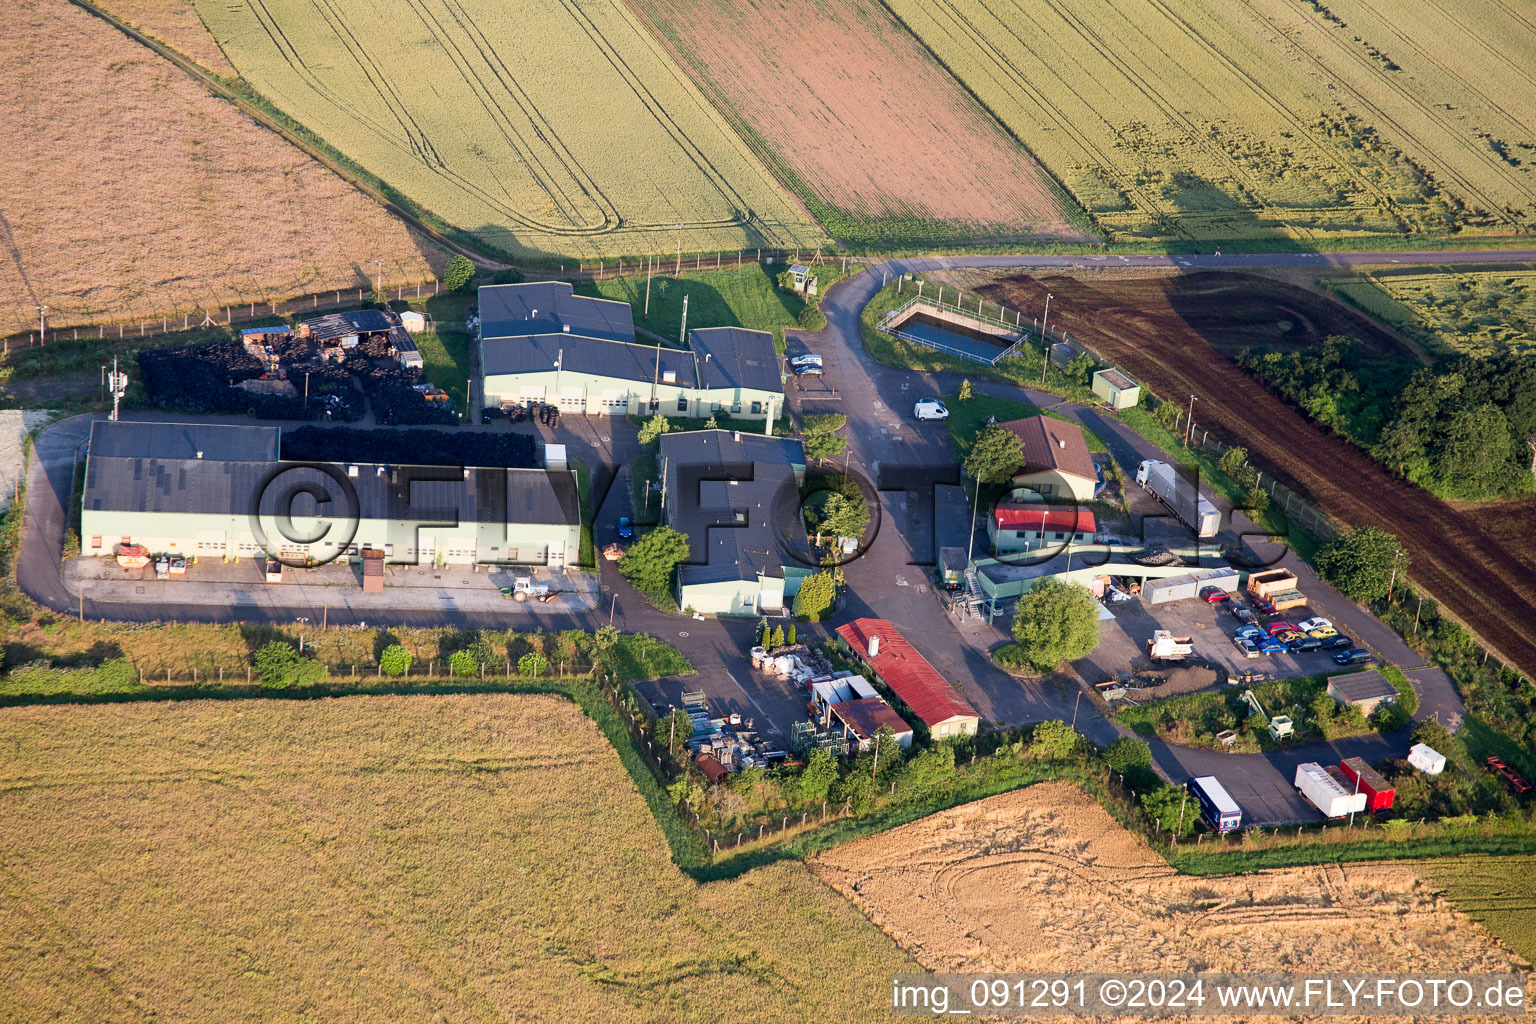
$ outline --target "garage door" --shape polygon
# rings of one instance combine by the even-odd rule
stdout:
[[[226,539],[223,531],[215,530],[198,531],[196,550],[199,555],[215,555],[222,556],[226,549]]]

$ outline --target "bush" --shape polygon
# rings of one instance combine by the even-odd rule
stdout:
[[[1390,704],[1382,704],[1371,718],[1372,725],[1381,732],[1395,732],[1406,727],[1411,721],[1408,711],[1399,703],[1395,702]]]
[[[460,254],[454,256],[446,265],[442,279],[443,286],[450,291],[465,291],[474,279],[476,271],[474,264],[464,255]]]
[[[804,578],[792,604],[792,613],[808,622],[817,622],[833,608],[836,598],[836,584],[831,574],[823,571]]]
[[[541,676],[548,670],[549,664],[547,658],[536,652],[530,652],[523,655],[518,659],[517,666],[520,674],[527,677]]]
[[[260,648],[254,656],[254,666],[264,688],[280,690],[315,684],[325,677],[324,666],[313,660],[303,658],[293,646],[285,641],[272,641]]]
[[[399,644],[392,644],[385,648],[379,656],[379,669],[382,674],[394,677],[400,677],[406,675],[411,666],[413,659],[409,651]]]
[[[97,680],[105,689],[118,690],[130,688],[138,683],[138,672],[126,656],[106,659],[97,669]]]
[[[1029,742],[1028,750],[1032,757],[1049,760],[1063,760],[1074,756],[1081,748],[1084,738],[1065,722],[1057,720],[1047,720],[1035,726]]]
[[[450,673],[455,676],[472,676],[478,674],[480,664],[471,652],[467,650],[454,651],[449,660]]]
[[[687,537],[668,526],[660,526],[648,531],[635,542],[618,562],[619,571],[631,585],[653,598],[670,594],[676,565],[689,554]]]
[[[1146,741],[1136,737],[1124,736],[1112,742],[1103,752],[1102,757],[1106,764],[1118,774],[1126,775],[1139,769],[1149,769],[1152,764],[1150,748]]]
[[[1199,814],[1199,804],[1188,797],[1188,793],[1184,788],[1163,783],[1152,788],[1141,796],[1142,809],[1149,817],[1158,823],[1163,833],[1173,833],[1183,838],[1194,834],[1198,826]]]

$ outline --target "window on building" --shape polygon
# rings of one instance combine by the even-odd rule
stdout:
[[[756,415],[760,415],[762,412],[762,403],[759,401],[755,401],[751,403],[750,410],[751,414]]]
[[[688,400],[686,396],[682,396],[680,395],[677,400],[677,412],[688,412]]]
[[[92,536],[91,541],[91,547],[99,549],[102,545],[102,536]]]

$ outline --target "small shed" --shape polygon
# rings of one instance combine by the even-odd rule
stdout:
[[[1429,775],[1437,775],[1445,769],[1446,757],[1424,743],[1416,743],[1410,749],[1407,761],[1415,768]]]
[[[807,266],[796,264],[791,266],[788,270],[792,287],[798,293],[812,295],[817,295],[818,281],[817,277]]]
[[[382,550],[366,549],[362,553],[362,573],[363,593],[369,593],[382,594],[384,589],[383,569],[386,552]]]
[[[422,313],[411,311],[404,311],[399,314],[402,325],[410,334],[421,333],[426,330],[426,318]]]
[[[1369,669],[1331,677],[1327,684],[1327,691],[1339,704],[1358,708],[1367,718],[1383,705],[1396,703],[1400,695],[1378,670]]]
[[[940,571],[940,579],[942,584],[947,587],[954,587],[962,585],[968,564],[966,552],[963,548],[946,546],[941,548],[939,553]]]
[[[1135,407],[1139,401],[1139,386],[1127,375],[1115,367],[1100,369],[1093,374],[1091,388],[1093,393],[1105,401],[1112,409],[1121,410]]]

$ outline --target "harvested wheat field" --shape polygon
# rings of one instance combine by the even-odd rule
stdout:
[[[221,76],[232,78],[237,74],[193,8],[189,0],[107,0],[97,4],[125,23],[197,62],[203,67]]]
[[[195,1022],[270,1020],[369,1021],[669,1021],[715,1019],[722,1006],[738,1021],[883,1020],[888,973],[914,967],[894,944],[798,864],[787,863],[702,887],[678,872],[646,805],[598,728],[573,705],[552,696],[478,695],[168,703],[7,709],[0,720],[0,1019]]]
[[[170,313],[366,285],[375,258],[382,258],[385,281],[422,281],[447,258],[333,173],[205,91],[184,73],[106,23],[64,0],[18,0],[6,9],[10,58],[0,65],[0,106],[17,144],[0,169],[0,334],[36,327],[35,304],[47,304],[53,326],[158,318]]]
[[[1031,156],[936,62],[883,6],[871,0],[831,0],[811,5],[780,0],[627,0],[679,62],[771,165],[779,168],[835,237],[854,242],[973,236],[1015,237],[1025,235],[1088,238],[1081,213]]]
[[[941,971],[1423,971],[1504,971],[1516,961],[1482,929],[1452,909],[1408,863],[1349,864],[1264,871],[1232,877],[1182,876],[1078,789],[1062,784],[1042,784],[960,807],[818,856],[811,870],[843,893],[930,970]]]

